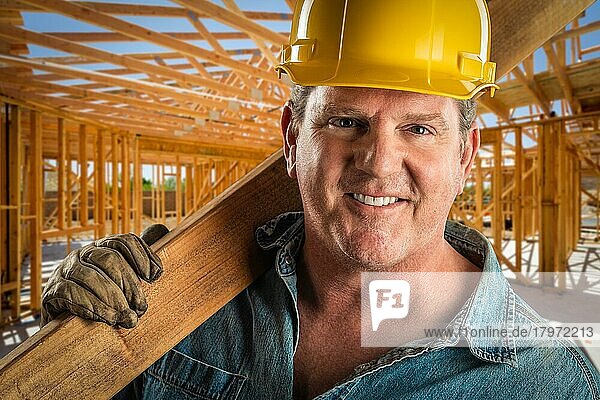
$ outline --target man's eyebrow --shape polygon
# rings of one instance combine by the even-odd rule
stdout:
[[[446,120],[441,113],[430,113],[428,114],[424,113],[408,113],[402,116],[402,120],[407,120],[414,123],[424,123],[429,122],[435,123],[442,127],[445,131],[450,129]]]
[[[320,113],[322,115],[343,115],[361,117],[365,117],[365,114],[361,110],[350,107],[344,106],[334,103],[327,103],[321,108]]]

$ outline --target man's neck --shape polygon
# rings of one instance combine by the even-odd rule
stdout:
[[[402,272],[478,272],[481,270],[473,265],[460,254],[444,239],[442,234],[435,238],[409,257],[386,269],[376,269],[368,265],[363,265],[343,254],[341,250],[333,251],[323,246],[323,241],[306,231],[304,247],[301,262],[298,269],[298,293],[299,299],[306,306],[318,313],[327,310],[342,310],[349,307],[354,308],[360,304],[361,272]]]

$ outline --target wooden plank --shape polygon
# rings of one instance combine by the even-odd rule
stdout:
[[[8,225],[7,221],[8,217],[8,210],[4,207],[9,204],[8,197],[8,172],[7,174],[8,162],[7,131],[8,123],[8,104],[0,103],[1,108],[0,113],[0,275],[5,276],[8,265]],[[4,300],[3,291],[3,279],[0,278],[0,323],[4,322],[2,317],[2,305]]]
[[[66,172],[67,170],[66,179],[66,228],[67,243],[66,248],[65,255],[71,252],[71,238],[72,236],[69,230],[72,226],[73,218],[73,205],[72,205],[74,185],[74,179],[72,168],[72,153],[70,136],[70,132],[66,129],[66,140],[67,144],[66,161]]]
[[[66,187],[67,163],[66,159],[67,145],[67,141],[65,129],[65,120],[62,118],[58,118],[58,129],[57,133],[58,139],[58,155],[57,164],[58,186],[57,191],[58,205],[57,221],[56,225],[58,229],[64,229],[66,224]]]
[[[193,205],[194,180],[193,175],[193,168],[192,164],[187,163],[185,166],[185,201],[184,216],[186,217],[189,215]]]
[[[105,130],[98,130],[96,141],[96,155],[94,167],[95,169],[95,216],[95,223],[97,227],[97,237],[100,238],[106,236],[106,194],[105,181],[106,177],[105,162],[106,162],[104,140]]]
[[[114,234],[119,233],[119,192],[118,188],[119,184],[118,179],[118,164],[119,148],[118,135],[116,131],[111,132],[111,159],[112,163],[111,168],[111,223],[112,229],[111,233]]]
[[[91,323],[75,318],[51,322],[0,363],[0,398],[21,398],[24,393],[30,398],[109,398],[167,349],[172,347],[222,305],[251,283],[266,267],[253,238],[254,229],[239,231],[240,223],[255,228],[278,213],[301,208],[295,180],[286,179],[277,190],[272,190],[272,182],[285,174],[279,151],[249,175],[245,177],[154,246],[163,261],[165,273],[154,285],[143,284],[150,307],[137,328],[132,330],[114,329],[99,323]],[[93,373],[79,367],[83,364],[94,365]],[[101,374],[97,373],[100,366],[109,364],[110,368]],[[36,374],[31,374],[30,365],[36,365]],[[236,240],[213,240],[234,236]],[[76,383],[85,378],[86,385]],[[170,302],[160,301],[167,296]],[[289,195],[281,197],[281,191]],[[70,351],[61,351],[66,346]],[[271,205],[268,210],[263,204]]]
[[[523,173],[523,157],[522,134],[522,129],[518,126],[515,130],[515,163],[513,177],[514,183],[513,196],[514,200],[513,205],[513,216],[512,220],[513,230],[513,238],[515,242],[515,267],[518,271],[522,271],[522,256],[523,224],[522,211],[523,205],[522,201]]]
[[[140,139],[139,135],[136,135],[134,139],[134,186],[133,190],[135,211],[134,218],[134,232],[139,235],[142,231],[143,200],[143,196],[142,167],[140,147],[139,145]]]
[[[503,212],[502,183],[502,145],[503,143],[501,130],[497,130],[494,145],[493,143],[494,158],[492,190],[493,209],[492,218],[492,224],[494,247],[501,252],[502,246],[504,222]]]
[[[156,138],[144,137],[140,137],[140,150],[147,152],[155,152],[188,155],[211,157],[215,158],[239,160],[248,160],[261,161],[268,157],[274,151],[267,149],[255,149],[235,147],[225,147],[209,146],[191,141],[174,139],[166,140]]]
[[[30,139],[31,151],[29,213],[35,216],[30,222],[30,285],[30,309],[37,312],[41,307],[42,279],[42,245],[41,234],[44,214],[43,213],[43,178],[44,180],[42,149],[42,114],[33,110],[30,113]]]
[[[543,286],[554,286],[553,274],[558,268],[558,249],[556,245],[558,233],[558,226],[557,222],[558,214],[558,199],[557,162],[556,164],[559,130],[556,122],[548,122],[543,125],[543,133],[538,143],[540,170],[539,196],[540,218],[539,261],[539,271],[541,275],[540,282]]]
[[[130,153],[128,132],[124,132],[121,136],[121,149],[122,153],[121,164],[121,178],[122,224],[122,233],[126,233],[130,232],[130,222],[131,218],[130,205],[130,197],[131,193],[130,188],[130,172],[129,151]]]
[[[75,42],[131,42],[142,41],[142,39],[133,38],[118,32],[52,32],[45,32],[45,33],[63,39]],[[204,37],[198,32],[162,32],[166,35],[175,39],[185,41],[204,40]],[[248,34],[243,32],[212,32],[213,36],[219,40],[242,40],[250,38]],[[229,55],[254,53],[260,51],[257,49],[232,49],[227,51]],[[144,56],[138,56],[142,59],[148,59],[148,53]],[[211,62],[205,62],[204,64],[217,65]],[[288,32],[278,32],[283,35],[288,34]],[[173,58],[182,58],[178,52],[178,57],[170,57]]]
[[[546,0],[542,2],[533,2],[529,0],[506,0],[502,1],[489,1],[488,6],[490,15],[492,31],[491,42],[491,60],[497,63],[497,78],[502,77],[516,66],[524,59],[540,47],[549,39],[594,2],[594,0]],[[543,23],[532,23],[532,21],[543,21]]]
[[[176,187],[176,202],[175,207],[176,219],[178,225],[181,221],[182,213],[181,209],[182,195],[181,190],[182,192],[181,179],[181,167],[180,158],[178,154],[176,156],[176,174],[175,178],[176,182],[175,181]]]
[[[11,318],[16,319],[19,317],[21,310],[21,298],[20,294],[21,286],[21,265],[22,261],[21,256],[22,249],[21,226],[21,213],[22,199],[21,195],[22,167],[22,147],[21,110],[19,106],[14,105],[10,107],[10,119],[8,131],[8,167],[7,171],[8,175],[8,204],[15,208],[8,210],[8,281],[16,283],[15,291],[11,291]]]
[[[88,171],[87,164],[88,166],[87,147],[87,128],[85,124],[80,124],[79,141],[79,153],[80,175],[79,189],[80,193],[80,215],[79,213],[80,224],[83,226],[87,225],[88,221]]]

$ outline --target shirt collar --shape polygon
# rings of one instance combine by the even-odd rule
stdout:
[[[481,278],[475,290],[450,325],[456,330],[462,328],[472,330],[485,331],[490,328],[503,329],[509,335],[500,337],[484,338],[470,335],[466,336],[471,352],[477,357],[487,361],[502,363],[516,366],[516,344],[511,335],[515,325],[515,308],[516,296],[503,274],[492,245],[485,236],[476,230],[454,221],[446,221],[445,239],[462,255],[482,270]]]
[[[449,325],[456,332],[466,329],[484,329],[488,327],[503,328],[510,332],[514,329],[516,296],[504,276],[492,246],[485,236],[476,230],[454,221],[446,221],[444,238],[462,255],[483,271],[476,289]],[[257,229],[256,234],[257,244],[264,250],[276,250],[275,267],[278,274],[285,282],[297,302],[296,269],[304,241],[304,212],[288,212],[278,216]],[[486,361],[516,365],[516,347],[513,337],[504,337],[480,339],[470,336],[466,337],[471,353],[477,357]],[[460,338],[456,335],[443,341],[446,345],[457,342]]]

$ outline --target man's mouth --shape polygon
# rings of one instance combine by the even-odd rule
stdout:
[[[402,201],[403,199],[395,197],[375,197],[358,193],[351,193],[352,197],[359,202],[363,204],[371,206],[380,207],[386,206],[394,203]]]

